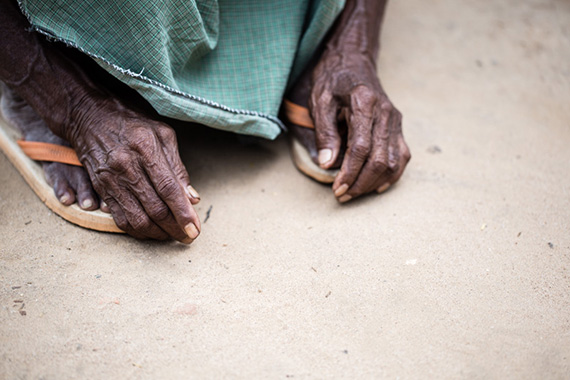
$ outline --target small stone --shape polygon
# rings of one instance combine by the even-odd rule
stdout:
[[[436,145],[433,145],[428,147],[427,152],[433,154],[438,154],[442,152],[442,151],[440,147]]]

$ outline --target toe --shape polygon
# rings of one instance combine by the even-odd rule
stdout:
[[[94,192],[92,188],[84,186],[80,186],[77,190],[77,197],[78,203],[81,208],[85,210],[91,211],[95,210],[99,208],[99,201],[98,197]]]
[[[58,187],[54,187],[54,192],[55,190],[56,195],[62,204],[69,206],[76,202],[74,201],[76,200],[75,195],[72,189],[69,188],[64,186],[60,186]]]
[[[43,166],[45,176],[47,181],[53,188],[55,194],[62,204],[68,206],[72,204],[76,201],[76,195],[75,191],[64,174],[61,167],[57,166],[63,166],[62,164],[50,163],[44,163]]]
[[[83,193],[79,193],[77,194],[78,202],[79,206],[83,209],[88,211],[92,211],[97,209],[99,208],[99,204],[98,200],[94,199],[91,195]]]
[[[75,188],[77,200],[80,207],[85,210],[92,211],[98,209],[100,204],[98,195],[95,192],[85,170],[79,167],[68,167],[69,177],[73,187]]]

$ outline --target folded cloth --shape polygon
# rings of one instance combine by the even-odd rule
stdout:
[[[279,134],[283,125],[277,117],[278,112],[286,87],[295,80],[305,67],[344,6],[343,0],[93,0],[20,0],[20,7],[35,30],[86,53],[111,74],[140,93],[161,115],[179,120],[195,122],[215,128],[272,139]]]

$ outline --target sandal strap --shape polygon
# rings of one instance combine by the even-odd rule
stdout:
[[[18,140],[17,143],[25,154],[33,160],[40,161],[57,162],[77,166],[82,166],[75,151],[69,147],[50,143],[30,141]],[[283,103],[284,107],[285,115],[291,123],[304,127],[314,129],[314,125],[308,109],[292,102],[288,100],[284,99]]]
[[[308,128],[314,129],[314,124],[311,116],[308,109],[292,102],[284,98],[283,102],[283,106],[285,115],[290,122],[297,125]]]
[[[57,162],[77,166],[82,166],[82,165],[78,158],[76,153],[72,148],[55,144],[41,142],[18,140],[17,143],[25,154],[32,159],[38,161]]]

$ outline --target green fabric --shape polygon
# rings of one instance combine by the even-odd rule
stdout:
[[[79,49],[93,57],[101,66],[120,80],[136,90],[162,115],[181,120],[190,121],[221,129],[273,139],[280,133],[282,123],[276,118],[287,84],[298,76],[344,6],[344,0],[129,0],[22,0],[19,5],[36,30]]]

